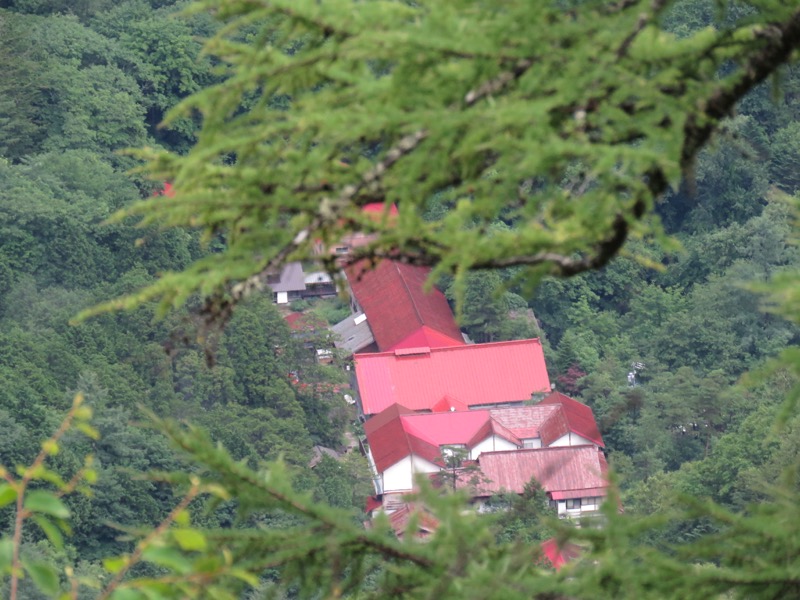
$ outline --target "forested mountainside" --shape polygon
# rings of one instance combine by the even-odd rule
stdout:
[[[206,331],[197,313],[199,301],[154,321],[152,307],[97,317],[74,327],[68,323],[80,310],[142,288],[164,271],[180,271],[226,242],[189,230],[158,230],[104,222],[115,210],[159,191],[162,185],[129,172],[139,163],[120,149],[152,145],[183,153],[194,143],[198,121],[186,118],[158,127],[171,106],[220,78],[213,60],[200,53],[201,42],[220,26],[204,12],[177,19],[172,15],[187,3],[158,0],[0,0],[0,465],[29,464],[80,390],[95,409],[99,442],[68,438],[53,467],[72,472],[88,452],[94,454],[99,474],[93,497],[67,497],[73,531],[66,556],[56,554],[38,529],[26,530],[26,550],[61,565],[75,562],[84,573],[100,572],[99,560],[131,546],[111,525],[152,526],[170,511],[177,501],[169,486],[133,476],[137,473],[185,468],[158,432],[137,426],[138,406],[201,426],[239,458],[252,465],[281,456],[294,468],[296,485],[332,505],[359,509],[369,487],[364,465],[355,457],[343,466],[325,458],[313,472],[308,466],[314,444],[338,448],[351,419],[341,395],[315,383],[346,383],[340,366],[319,366],[301,340],[295,339],[267,294],[238,307],[224,333]],[[749,95],[696,165],[695,177],[661,199],[655,212],[679,245],[634,238],[607,268],[569,279],[547,279],[534,291],[519,283],[514,269],[473,273],[465,294],[461,324],[474,341],[491,341],[542,335],[552,382],[593,408],[622,486],[625,511],[648,515],[662,509],[675,490],[712,498],[734,509],[758,500],[798,454],[797,416],[779,436],[771,428],[781,402],[795,382],[789,372],[772,370],[740,384],[744,373],[760,369],[780,351],[798,342],[798,328],[766,310],[757,286],[772,275],[800,266],[800,252],[794,242],[795,210],[786,199],[800,192],[800,68],[783,71],[777,96],[766,83]],[[716,16],[713,1],[687,0],[673,7],[668,24],[679,36],[705,26]],[[659,532],[661,542],[679,541],[708,530],[707,522]],[[453,208],[443,196],[429,200],[429,214],[441,214]],[[21,597],[38,598],[34,585],[26,580]],[[262,519],[266,526],[280,526],[281,516]],[[1,516],[9,527],[14,515],[6,508]],[[511,219],[494,224],[498,229],[516,226]],[[216,514],[208,524],[230,526]],[[449,280],[439,283],[456,299]]]
[[[325,461],[312,472],[308,467],[314,444],[340,447],[347,415],[343,395],[315,382],[337,384],[347,380],[342,370],[318,366],[301,341],[291,337],[288,327],[267,296],[240,308],[222,337],[196,343],[203,327],[185,310],[154,322],[151,310],[102,317],[75,328],[68,323],[80,310],[153,281],[156,273],[183,268],[214,248],[189,231],[158,231],[103,223],[117,208],[152,193],[157,184],[125,174],[135,163],[117,150],[156,143],[179,151],[192,143],[193,124],[187,121],[165,130],[157,127],[165,112],[181,98],[213,80],[213,65],[200,57],[197,36],[206,37],[213,31],[210,18],[173,19],[174,3],[133,1],[101,3],[4,3],[0,15],[0,349],[0,465],[27,465],[62,419],[76,391],[82,391],[96,412],[100,439],[95,443],[70,440],[55,460],[64,473],[81,464],[87,451],[94,455],[99,475],[94,497],[69,499],[75,534],[69,538],[72,558],[88,566],[129,546],[111,525],[151,525],[161,520],[176,503],[169,486],[139,479],[134,474],[182,466],[160,434],[134,424],[142,419],[138,406],[204,426],[237,457],[254,464],[281,456],[298,469],[298,483],[334,505],[361,506],[368,488],[353,486],[358,477]],[[29,543],[42,545],[44,536],[31,529]],[[213,354],[214,369],[208,369],[206,352]],[[7,527],[13,515],[8,509],[2,514]]]

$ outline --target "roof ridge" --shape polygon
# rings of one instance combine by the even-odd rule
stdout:
[[[482,454],[518,453],[524,452],[525,453],[552,451],[566,451],[580,449],[594,449],[599,450],[594,444],[581,444],[580,445],[560,446],[545,446],[538,448],[520,448],[508,450],[496,450],[483,452]]]
[[[417,320],[420,325],[420,328],[425,325],[425,321],[423,320],[415,300],[414,295],[411,291],[410,287],[407,282],[405,276],[403,272],[400,268],[400,263],[392,260],[392,263],[396,270],[411,301],[411,304],[414,310]]]
[[[533,342],[541,346],[540,337],[515,340],[510,340],[495,342],[490,342],[474,344],[459,344],[451,346],[444,346],[430,347],[431,353],[436,352],[463,350],[470,349],[502,346],[511,345],[518,345]],[[354,356],[363,357],[370,357],[377,358],[383,356],[395,355],[395,350],[386,350],[388,351],[365,353],[358,353]],[[447,336],[446,334],[441,334]]]

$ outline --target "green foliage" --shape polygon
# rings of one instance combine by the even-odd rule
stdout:
[[[515,542],[526,545],[533,550],[533,543],[546,541],[554,535],[552,524],[555,518],[555,511],[551,508],[545,491],[534,479],[525,485],[523,493],[490,499],[487,505],[496,513],[497,540],[502,543]]]
[[[73,390],[83,390],[98,411],[99,440],[68,434],[48,462],[51,474],[77,472],[90,452],[99,478],[92,497],[73,495],[53,502],[44,485],[25,494],[32,513],[22,546],[27,572],[19,594],[32,599],[77,581],[82,598],[113,582],[113,597],[229,597],[270,592],[285,596],[444,597],[784,597],[796,595],[796,481],[785,474],[797,461],[797,422],[786,394],[800,398],[794,375],[779,368],[749,391],[732,385],[738,377],[799,340],[797,327],[763,308],[752,282],[775,293],[774,312],[797,318],[797,255],[792,236],[796,208],[775,189],[794,192],[798,68],[781,73],[783,95],[773,102],[765,84],[744,99],[735,120],[722,121],[738,99],[788,59],[798,37],[796,7],[772,0],[738,3],[718,12],[710,1],[619,3],[509,2],[501,9],[486,3],[310,2],[199,2],[187,20],[171,19],[172,2],[14,0],[0,16],[0,463],[30,465],[67,408]],[[366,533],[354,517],[371,483],[360,455],[306,469],[312,443],[338,448],[349,413],[334,385],[345,381],[336,367],[321,368],[257,290],[265,266],[310,255],[311,244],[357,230],[380,233],[365,255],[397,254],[457,276],[450,292],[475,340],[486,341],[539,334],[523,298],[543,273],[570,274],[606,264],[604,269],[568,280],[544,280],[531,305],[553,345],[552,376],[567,375],[598,418],[624,493],[625,518],[608,502],[605,530],[575,530],[547,522],[535,491],[498,517],[501,540],[538,541],[551,532],[586,544],[586,558],[560,576],[537,569],[530,545],[497,543],[498,523],[463,512],[462,499],[423,491],[423,500],[442,526],[429,544],[393,541],[384,522]],[[192,462],[183,464],[156,432],[131,427],[134,403],[208,429],[208,437],[167,420],[158,422]],[[132,294],[142,309],[68,327],[68,318],[100,300]],[[115,151],[150,143],[169,149],[149,166],[155,184],[121,174],[136,161]],[[398,204],[397,224],[364,218],[359,207],[372,201]],[[313,310],[332,323],[348,314],[345,302],[318,302]],[[141,215],[150,226],[134,232],[129,219],[106,226],[102,221],[119,209]],[[176,180],[177,198],[154,197],[129,210],[167,177]],[[190,306],[153,324],[154,300]],[[0,487],[3,522],[11,523],[16,491]],[[646,363],[633,388],[625,379],[633,360]],[[209,329],[233,305],[232,317],[223,334]],[[0,542],[0,563],[12,564],[14,544]],[[203,59],[196,36],[214,36],[222,24],[231,25],[210,41]],[[656,216],[684,248],[664,242]],[[176,103],[198,91],[171,114],[168,128],[157,124]],[[696,154],[721,125],[719,143]],[[191,293],[214,293],[203,307]],[[627,238],[623,256],[607,263]],[[660,198],[668,182],[678,189]]]
[[[9,468],[0,465],[0,476],[6,481],[0,485],[0,507],[14,503],[15,509],[11,536],[4,536],[0,542],[0,580],[9,579],[8,596],[11,600],[17,600],[20,582],[27,575],[41,592],[51,597],[57,594],[61,586],[58,574],[50,563],[38,560],[23,548],[23,528],[29,520],[35,522],[56,550],[63,551],[64,545],[63,534],[72,532],[67,521],[72,513],[61,498],[76,491],[90,495],[89,485],[96,481],[97,473],[92,467],[93,458],[90,454],[85,457],[83,466],[67,479],[45,464],[60,453],[62,439],[72,428],[95,440],[100,435],[89,423],[92,416],[92,410],[84,405],[84,398],[80,394],[75,396],[70,410],[53,435],[41,444],[41,448],[29,466],[16,465],[17,477],[13,475]],[[31,489],[31,484],[47,486]]]
[[[759,3],[761,22],[784,23],[768,44],[744,11],[732,13],[719,29],[707,28],[677,38],[659,28],[667,2],[653,10],[634,1],[616,10],[600,2],[586,2],[568,13],[550,2],[508,3],[503,11],[473,5],[370,3],[354,11],[347,2],[254,5],[231,2],[215,14],[229,25],[207,44],[208,50],[231,68],[227,79],[189,98],[167,118],[167,122],[199,112],[204,118],[197,144],[185,158],[146,151],[152,174],[173,179],[179,194],[171,202],[145,201],[124,214],[138,214],[146,224],[203,227],[209,234],[227,231],[227,249],[180,274],[168,275],[142,293],[104,308],[133,306],[149,299],[159,299],[163,308],[181,303],[195,290],[206,295],[289,259],[309,258],[315,240],[331,241],[350,231],[378,231],[377,241],[356,254],[376,256],[397,253],[462,279],[468,269],[523,264],[523,277],[539,277],[545,272],[572,274],[605,264],[629,236],[661,231],[649,217],[656,197],[694,165],[694,157],[737,100],[789,58],[795,39],[790,33],[799,15],[781,2]],[[373,221],[360,212],[361,205],[378,200],[401,207],[397,222]],[[421,220],[427,197],[444,190],[456,207],[436,220]],[[236,35],[257,22],[261,27],[255,46],[241,43]],[[516,223],[514,228],[491,227],[499,217]],[[197,3],[193,11],[217,8],[211,0]],[[531,36],[529,22],[548,23]],[[275,97],[292,98],[286,106],[275,108]],[[343,169],[340,158],[350,158],[352,167]],[[234,298],[251,288],[237,286]],[[585,260],[572,256],[586,250]]]

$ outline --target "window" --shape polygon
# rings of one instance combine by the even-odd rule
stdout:
[[[541,447],[541,443],[539,438],[531,438],[523,440],[523,448],[533,449]]]
[[[581,507],[581,498],[575,498],[573,499],[567,499],[566,502],[566,507],[568,510],[571,509],[580,509]]]
[[[451,445],[441,446],[442,458],[447,468],[457,468],[462,466],[462,462],[469,457],[469,452],[465,444],[449,444]]]

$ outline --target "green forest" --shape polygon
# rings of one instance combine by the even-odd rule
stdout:
[[[673,137],[651,146],[634,136],[604,167],[585,167],[596,157],[567,148],[568,163],[520,160],[513,141],[495,155],[519,160],[519,172],[486,162],[493,140],[479,131],[439,140],[433,154],[415,158],[412,145],[402,146],[416,108],[435,114],[425,94],[438,53],[473,60],[478,77],[494,72],[483,61],[493,40],[527,35],[523,26],[508,26],[531,7],[512,3],[484,24],[486,39],[459,33],[473,15],[467,2],[441,3],[420,34],[432,41],[413,68],[392,54],[395,38],[364,37],[363,46],[350,49],[347,41],[367,35],[369,21],[385,8],[387,23],[405,23],[416,3],[352,3],[352,13],[301,3],[197,3],[170,0],[0,0],[0,465],[31,465],[81,393],[93,411],[91,435],[68,430],[48,459],[48,468],[68,480],[92,455],[91,493],[70,493],[62,501],[66,512],[47,512],[59,526],[27,523],[20,544],[29,575],[20,579],[16,598],[96,598],[120,569],[108,560],[135,552],[137,542],[166,519],[191,531],[204,531],[203,544],[180,543],[181,552],[155,553],[122,572],[128,579],[186,575],[181,584],[114,589],[112,598],[216,597],[791,597],[800,591],[797,475],[800,416],[785,400],[797,387],[799,374],[777,358],[796,350],[800,329],[768,294],[772,281],[786,281],[777,298],[793,302],[790,277],[799,270],[797,199],[800,193],[800,68],[790,65],[752,83],[681,178],[664,166],[670,185],[656,190],[651,165]],[[399,175],[381,201],[416,207],[394,232],[379,231],[393,248],[421,264],[432,264],[465,332],[476,342],[542,337],[550,378],[558,389],[592,406],[606,443],[624,517],[611,509],[609,530],[571,534],[550,520],[534,491],[522,499],[497,499],[512,508],[497,518],[460,515],[460,497],[427,499],[447,531],[427,546],[387,540],[381,525],[364,535],[362,525],[365,497],[373,492],[366,460],[351,452],[343,462],[326,457],[311,467],[314,445],[343,450],[346,431],[359,434],[354,412],[336,386],[350,381],[343,361],[318,365],[305,339],[292,334],[268,292],[239,295],[230,283],[246,279],[271,261],[301,256],[295,235],[305,227],[330,241],[339,229],[376,227],[349,213],[307,217],[310,206],[320,205],[319,196],[280,199],[254,209],[254,190],[274,185],[254,165],[271,165],[294,189],[346,185],[347,169],[326,165],[346,152],[354,170],[408,160],[419,190]],[[694,83],[688,89],[723,80],[740,60],[731,31],[791,12],[780,1],[653,3],[652,16],[688,64],[701,54],[704,72],[680,64],[662,72]],[[480,252],[520,247],[522,238],[510,238],[538,218],[517,188],[532,197],[555,190],[592,199],[603,209],[586,211],[565,196],[561,204],[540,208],[543,221],[568,224],[527,240],[573,258],[602,240],[607,192],[635,201],[639,188],[605,172],[623,172],[628,159],[654,194],[645,219],[632,220],[614,258],[572,273]],[[556,532],[577,536],[617,566],[591,573],[591,564],[570,580],[534,566],[532,546]],[[15,496],[0,493],[2,597],[9,597]],[[702,579],[659,588],[653,581],[695,565],[742,571],[741,590],[729,585],[736,578]],[[229,489],[209,503],[190,496],[191,529],[174,514],[194,476]],[[333,95],[351,85],[387,105],[385,113],[367,104],[345,136],[345,113],[361,100]],[[741,531],[733,515],[756,515],[755,507],[784,502],[774,522]],[[332,323],[348,313],[341,299],[295,306]],[[217,549],[231,548],[224,578],[194,579]],[[521,139],[520,113],[509,99],[507,116],[482,123]],[[441,70],[436,102],[452,109],[457,67]],[[534,3],[547,14],[577,14],[598,4],[584,1]],[[317,544],[259,563],[251,556],[290,547],[305,534]],[[567,38],[561,52],[580,47],[568,19],[548,36]],[[744,540],[740,553],[721,559],[710,544]],[[389,71],[420,83],[390,86],[391,96],[379,83]],[[477,569],[448,563],[467,544]],[[164,180],[176,180],[178,203],[160,195]],[[729,32],[724,42],[699,46],[708,31]],[[653,579],[633,574],[639,561],[652,559]],[[247,472],[276,486],[262,495]],[[295,131],[290,116],[295,105],[307,111]],[[681,544],[700,544],[701,552],[683,556]],[[444,175],[449,151],[459,176]],[[506,579],[496,590],[486,578],[493,572]],[[94,307],[112,302],[129,310],[99,311]],[[463,270],[457,248],[473,248]],[[307,72],[289,68],[308,53]],[[748,535],[775,543],[760,551]],[[778,581],[747,578],[760,569]],[[764,554],[754,565],[743,553]]]

